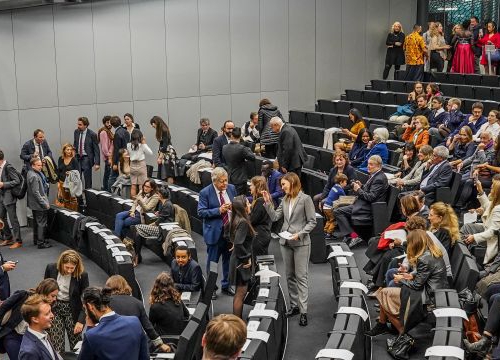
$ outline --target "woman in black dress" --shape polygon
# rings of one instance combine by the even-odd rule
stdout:
[[[167,180],[171,185],[174,181],[175,173],[175,162],[177,158],[176,153],[172,145],[171,134],[168,126],[160,116],[154,116],[150,121],[151,126],[155,129],[156,132],[155,136],[159,144],[158,156],[157,160],[158,166],[158,179]]]
[[[251,179],[250,189],[253,200],[251,206],[250,221],[256,233],[252,243],[252,255],[253,263],[255,264],[256,257],[262,255],[268,255],[268,249],[271,238],[271,220],[264,207],[264,200],[262,196],[262,191],[269,191],[266,179],[262,176],[256,176]]]
[[[149,299],[150,306],[149,319],[159,335],[180,335],[184,329],[189,316],[189,312],[181,300],[181,293],[176,289],[172,277],[166,272],[161,272],[155,280]]]
[[[387,79],[390,69],[394,65],[396,71],[400,69],[400,66],[405,64],[405,56],[403,48],[405,37],[402,27],[401,23],[395,22],[392,26],[391,32],[388,35],[386,40],[387,50],[385,62],[385,66],[383,74],[383,80]]]
[[[78,202],[76,196],[71,196],[70,190],[63,186],[69,171],[75,170],[79,170],[79,165],[77,160],[75,156],[75,149],[71,144],[67,143],[63,145],[63,146],[61,155],[58,160],[58,190],[56,202],[56,205],[63,206],[63,207],[74,211],[78,211]]]
[[[247,292],[248,283],[251,277],[252,269],[251,270],[252,262],[252,244],[255,232],[250,222],[249,214],[251,210],[251,206],[245,196],[241,195],[234,198],[232,204],[232,215],[230,223],[230,240],[233,244],[230,262],[230,272],[229,276],[231,285],[236,286],[236,291],[233,300],[233,314],[242,318],[243,304],[244,298]]]

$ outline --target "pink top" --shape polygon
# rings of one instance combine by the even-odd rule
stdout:
[[[108,136],[106,132],[107,131],[101,131],[99,135],[100,144],[101,152],[101,157],[106,161],[110,159],[112,155],[113,149],[113,142]]]

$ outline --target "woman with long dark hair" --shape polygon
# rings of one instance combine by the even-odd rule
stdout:
[[[129,113],[125,113],[123,117],[124,121],[123,127],[127,130],[129,134],[132,134],[133,131],[137,129],[138,131],[140,128],[139,124],[135,123],[135,121],[133,115]]]
[[[158,116],[154,116],[150,121],[151,126],[155,129],[155,135],[156,139],[159,143],[158,158],[157,157],[158,171],[158,178],[164,180],[168,180],[168,183],[173,183],[175,175],[175,161],[177,157],[175,150],[172,145],[171,134],[168,126],[162,118]]]
[[[358,135],[355,140],[351,149],[348,154],[350,165],[353,167],[357,167],[363,162],[366,155],[369,151],[367,147],[372,139],[372,134],[367,127],[359,131]]]
[[[247,292],[248,285],[252,272],[252,242],[255,235],[255,231],[252,226],[249,215],[251,210],[250,204],[244,195],[239,195],[233,199],[231,211],[232,211],[230,226],[230,240],[233,245],[230,261],[230,269],[229,276],[231,285],[237,286],[233,300],[233,314],[242,318],[243,304],[244,298]]]
[[[149,147],[146,143],[146,140],[140,130],[133,130],[131,136],[131,141],[127,145],[127,150],[129,154],[130,158],[130,168],[131,190],[131,198],[134,199],[137,193],[137,188],[147,180],[147,167],[145,159],[145,154],[152,155],[153,153]]]
[[[342,132],[347,138],[340,139],[334,146],[335,150],[348,151],[352,148],[352,141],[356,140],[359,133],[362,129],[367,128],[361,112],[355,108],[351,108],[348,113],[349,119],[353,124],[351,128],[347,129],[343,128]]]
[[[268,254],[268,249],[271,238],[271,220],[264,207],[264,200],[262,196],[263,191],[269,191],[266,178],[262,176],[256,176],[251,179],[250,190],[252,197],[250,220],[253,227],[256,233],[252,245],[252,257],[254,265],[257,256]]]
[[[86,318],[81,299],[83,292],[89,285],[89,278],[87,273],[84,268],[83,260],[79,254],[73,250],[66,250],[60,254],[57,263],[51,263],[46,266],[44,279],[51,278],[56,280],[59,288],[56,305],[52,309],[54,316],[54,320],[52,326],[49,331],[54,348],[60,353],[64,351],[65,347],[65,334],[67,334],[71,350],[75,347],[76,343],[80,340]]]
[[[5,315],[10,311],[10,315],[7,321],[2,324],[0,332],[0,345],[7,354],[10,360],[18,360],[19,353],[23,336],[27,328],[27,324],[23,320],[21,312],[21,307],[29,296],[36,294],[43,295],[49,302],[49,304],[53,306],[57,299],[59,289],[56,279],[49,278],[41,281],[36,288],[25,290],[17,290],[9,297],[2,302],[0,306],[0,319],[4,319]]]
[[[483,65],[485,70],[485,74],[490,74],[488,63],[488,56],[486,55],[485,46],[488,45],[494,45],[498,50],[500,47],[500,35],[497,31],[497,24],[493,21],[488,21],[486,28],[487,32],[484,36],[480,36],[476,44],[478,46],[482,47],[482,52],[481,65]],[[499,62],[495,61],[491,61],[491,68],[492,70],[491,75],[496,74],[496,68]]]
[[[160,336],[165,335],[176,335],[181,334],[185,327],[186,321],[189,317],[189,312],[185,306],[181,299],[181,294],[176,288],[172,278],[167,272],[162,272],[156,278],[149,297],[150,310],[149,315],[149,319],[153,325],[156,331]]]

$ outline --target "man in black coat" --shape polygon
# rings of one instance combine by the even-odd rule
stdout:
[[[4,238],[0,245],[1,246],[5,246],[9,245],[12,248],[17,248],[22,247],[22,242],[19,223],[16,210],[17,199],[11,192],[12,188],[20,185],[21,179],[19,179],[13,166],[5,160],[3,151],[0,149],[0,220],[4,220],[4,225],[3,232]],[[13,235],[7,221],[7,215],[12,225]]]
[[[83,173],[84,185],[84,189],[92,188],[92,166],[97,171],[100,166],[100,152],[96,133],[89,129],[89,121],[87,117],[80,117],[77,122],[77,128],[74,132],[74,143],[73,145],[76,151],[76,157],[79,163],[81,175]]]
[[[441,187],[447,187],[451,185],[453,171],[451,166],[448,161],[449,151],[445,146],[437,146],[433,151],[433,156],[431,160],[424,169],[422,174],[420,186],[420,190],[425,193],[425,203],[429,206],[436,201],[436,190]]]
[[[277,158],[281,172],[283,173],[292,172],[296,173],[300,179],[302,166],[307,160],[307,154],[304,149],[301,141],[295,129],[288,124],[285,124],[281,118],[277,117],[273,117],[270,122],[271,127],[273,132],[279,133],[278,149]]]
[[[212,150],[212,159],[214,167],[225,167],[226,163],[222,151],[223,146],[229,143],[231,134],[234,128],[234,123],[230,120],[226,120],[222,128],[223,134],[214,139]]]
[[[191,148],[190,152],[182,156],[183,159],[191,160],[201,153],[207,152],[212,150],[213,143],[215,139],[218,135],[216,131],[210,127],[210,120],[207,118],[201,118],[200,121],[200,127],[197,131],[197,136],[195,142]]]
[[[366,183],[363,185],[357,180],[352,183],[353,192],[358,196],[352,205],[336,208],[334,212],[340,234],[342,237],[347,236],[353,232],[353,224],[362,224],[370,225],[373,221],[373,216],[371,206],[372,203],[386,201],[386,196],[389,185],[386,175],[382,171],[382,158],[378,155],[373,155],[368,160],[367,168],[370,176]],[[364,240],[358,237],[354,239],[348,239],[347,243],[351,248],[360,244]]]
[[[115,130],[113,141],[112,167],[112,171],[109,179],[109,183],[110,187],[114,184],[119,174],[118,169],[120,153],[120,149],[126,149],[127,145],[130,141],[130,135],[126,129],[121,126],[121,119],[117,116],[112,116],[110,121],[112,126]]]
[[[38,155],[44,164],[45,162],[44,157],[48,156],[52,159],[54,164],[56,164],[53,159],[52,152],[46,140],[44,131],[40,129],[36,129],[33,135],[33,139],[27,141],[23,146],[21,150],[20,158],[24,161],[24,165],[29,168],[32,155]]]
[[[250,149],[250,148],[240,143],[241,137],[241,128],[235,127],[232,131],[230,141],[228,144],[223,147],[222,151],[223,157],[225,160],[227,169],[229,176],[229,182],[235,186],[238,195],[247,195],[248,188],[247,187],[247,182],[248,178],[246,161],[255,161],[255,154]]]

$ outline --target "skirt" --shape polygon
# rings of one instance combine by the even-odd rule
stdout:
[[[146,162],[145,160],[142,160],[138,161],[131,161],[130,166],[130,176],[131,184],[133,185],[137,185],[142,186],[147,179],[147,171]]]
[[[401,288],[397,287],[390,287],[381,289],[377,292],[376,297],[380,304],[380,306],[386,313],[395,317],[398,317],[400,312],[401,304],[400,293],[401,295]]]
[[[249,284],[251,278],[252,272],[252,266],[246,269],[241,266],[240,265],[238,260],[233,250],[230,259],[229,281],[231,285],[236,286],[244,286]]]
[[[475,60],[473,51],[470,44],[457,44],[454,56],[452,65],[451,72],[457,73],[474,74],[474,64]]]
[[[135,226],[135,227],[137,234],[144,238],[149,237],[159,237],[160,235],[160,229],[159,227],[155,225],[140,224]]]

